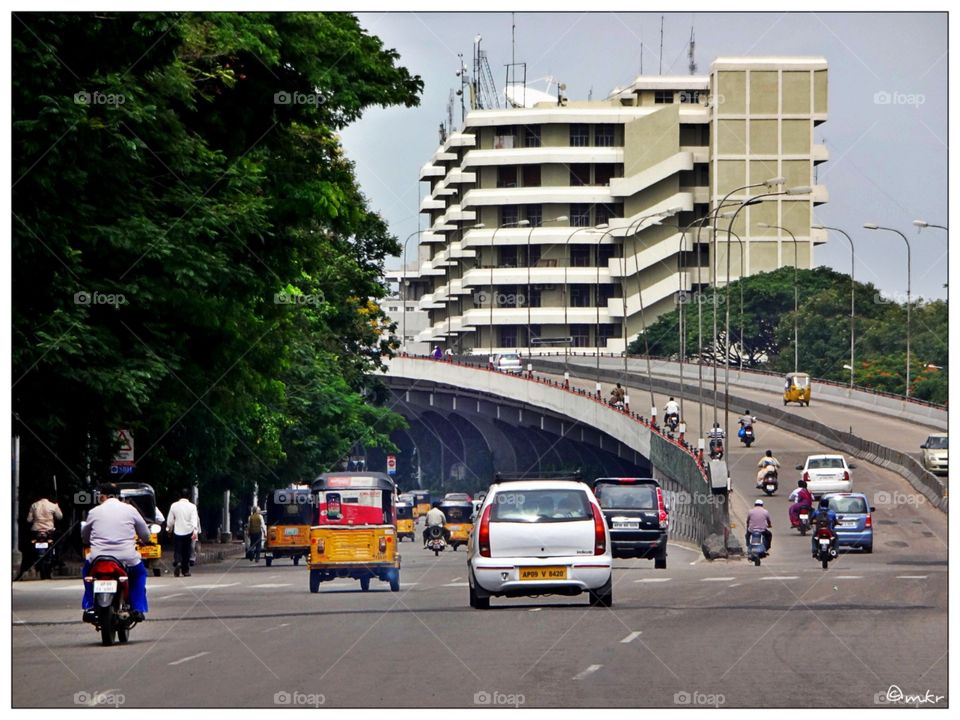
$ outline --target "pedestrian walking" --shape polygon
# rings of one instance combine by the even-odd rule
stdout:
[[[180,499],[172,504],[168,513],[166,526],[168,533],[172,533],[174,548],[174,572],[175,576],[189,577],[193,544],[198,539],[200,527],[199,518],[196,506],[190,500],[191,493],[189,489],[185,488],[180,491]]]
[[[263,518],[257,506],[254,506],[248,520],[247,527],[248,544],[247,559],[252,561],[258,563],[262,546],[263,534]]]

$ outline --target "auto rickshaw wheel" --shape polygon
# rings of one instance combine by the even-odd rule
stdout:
[[[310,573],[309,583],[310,593],[318,593],[321,578],[320,577],[320,572],[317,570],[311,570]]]
[[[369,575],[364,577],[360,578],[360,582],[361,590],[365,592],[369,591],[370,585],[370,579]]]
[[[294,566],[298,566],[299,564],[300,556],[298,555],[296,556],[294,556],[293,561]]]
[[[152,568],[153,574],[156,577],[160,577],[162,574],[162,570],[159,566]]]
[[[266,557],[265,560],[265,564],[267,567],[271,567],[272,563],[272,558],[270,557]]]

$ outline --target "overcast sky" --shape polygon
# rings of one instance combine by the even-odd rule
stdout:
[[[816,136],[830,151],[830,161],[819,167],[819,182],[829,190],[830,202],[814,211],[817,222],[846,229],[856,243],[856,279],[873,283],[886,293],[906,292],[906,248],[898,235],[862,229],[864,221],[896,228],[907,234],[912,250],[914,297],[944,298],[947,290],[946,233],[931,227],[918,234],[914,218],[947,226],[947,15],[931,13],[678,13],[664,15],[662,74],[686,75],[691,24],[695,28],[698,74],[708,74],[711,62],[720,55],[823,55],[829,63],[829,115]],[[374,108],[342,134],[347,154],[355,162],[362,189],[401,241],[425,225],[417,210],[427,184],[418,184],[418,172],[438,146],[438,125],[445,117],[450,90],[458,88],[458,52],[470,68],[473,38],[480,34],[498,89],[503,90],[505,64],[511,62],[511,13],[427,13],[360,13],[362,26],[400,54],[400,63],[423,78],[425,86],[419,108]],[[641,71],[641,42],[644,75],[658,75],[661,15],[636,13],[516,13],[515,61],[527,63],[528,85],[544,90],[543,77],[553,76],[566,85],[569,99],[603,99],[613,87],[631,82]],[[831,232],[831,241],[815,250],[815,263],[850,272],[849,244]],[[455,110],[455,126],[460,124],[459,98]]]

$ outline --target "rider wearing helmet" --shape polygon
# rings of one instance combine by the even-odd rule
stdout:
[[[767,552],[770,551],[772,540],[772,521],[769,513],[764,507],[764,503],[762,499],[756,499],[754,506],[747,515],[746,524],[746,544],[749,545],[751,532],[763,532],[764,544]]]

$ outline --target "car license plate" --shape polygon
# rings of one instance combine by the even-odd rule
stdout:
[[[545,566],[543,567],[521,567],[519,570],[519,580],[524,581],[555,580],[563,580],[567,579],[568,573],[568,568],[561,566]]]
[[[767,484],[766,486],[766,490],[770,492],[773,492],[776,488],[777,487],[771,484]]]
[[[613,521],[613,529],[639,529],[639,521]]]
[[[284,535],[289,537],[290,536],[295,536],[299,535],[299,528],[291,527],[293,528],[284,528]]]
[[[117,588],[117,580],[94,580],[94,593],[109,593],[116,592]]]
[[[845,528],[851,528],[856,527],[857,524],[856,521],[846,521],[838,523],[838,527]]]
[[[35,543],[35,548],[38,550],[44,550],[48,549],[49,545],[49,543]]]

